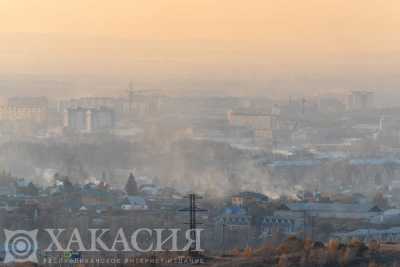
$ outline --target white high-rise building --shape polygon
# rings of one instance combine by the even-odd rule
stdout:
[[[115,115],[113,110],[105,107],[97,108],[85,108],[79,107],[77,108],[70,108],[66,109],[64,116],[64,128],[74,131],[81,132],[88,132],[88,133],[97,131],[114,129],[115,123]]]
[[[369,91],[353,91],[349,97],[348,105],[348,109],[351,110],[361,110],[370,109],[374,107],[374,93]]]

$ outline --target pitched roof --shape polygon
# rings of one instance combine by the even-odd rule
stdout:
[[[128,196],[127,199],[128,203],[132,205],[138,205],[145,206],[146,204],[146,202],[144,198],[140,196]]]
[[[321,211],[330,212],[378,212],[382,211],[382,210],[375,206],[359,204],[352,204],[332,203],[290,203],[286,205],[290,211],[316,211],[323,212]]]

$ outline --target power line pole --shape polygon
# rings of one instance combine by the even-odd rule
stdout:
[[[304,208],[303,213],[303,241],[305,241],[307,236],[306,235],[306,211]]]
[[[189,226],[190,234],[192,240],[194,241],[191,246],[189,250],[189,255],[192,256],[197,256],[198,252],[196,251],[197,245],[197,226],[202,223],[197,223],[197,212],[207,212],[207,210],[203,209],[197,207],[196,201],[202,197],[196,195],[196,194],[193,193],[188,195],[184,198],[189,198],[189,206],[188,208],[184,208],[179,210],[181,212],[189,212],[189,223],[185,223],[190,225]]]
[[[222,251],[224,255],[225,253],[225,228],[226,226],[224,221],[222,224]]]

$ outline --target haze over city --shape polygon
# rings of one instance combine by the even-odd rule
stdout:
[[[246,3],[239,1],[184,1],[180,0],[132,1],[119,0],[115,2],[86,0],[82,1],[16,0],[12,1],[0,1],[0,14],[2,21],[0,28],[1,43],[0,48],[0,85],[5,96],[20,93],[39,95],[45,93],[54,96],[84,96],[117,93],[125,89],[130,80],[139,89],[161,88],[180,93],[201,90],[208,93],[235,95],[260,95],[276,97],[287,97],[288,93],[300,94],[356,90],[361,88],[383,93],[382,102],[390,101],[400,85],[397,70],[400,66],[399,52],[400,40],[397,30],[400,26],[400,4],[396,1],[357,0],[353,1],[336,0],[318,1],[264,1],[256,0]]]
[[[174,267],[200,265],[206,267],[396,267],[400,262],[400,79],[400,2],[392,0],[152,0],[0,0],[0,266],[75,266],[79,267],[138,266]]]

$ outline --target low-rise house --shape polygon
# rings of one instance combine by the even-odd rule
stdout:
[[[317,196],[316,192],[306,191],[301,191],[297,193],[297,198],[302,201],[305,202],[317,202]]]
[[[121,205],[121,209],[126,210],[148,210],[148,206],[144,198],[140,196],[128,196],[125,200],[123,204]]]
[[[400,209],[390,209],[370,219],[370,223],[374,224],[391,225],[399,225],[400,223]]]
[[[375,240],[381,242],[400,242],[400,227],[395,227],[388,229],[359,229],[351,232],[341,233],[337,233],[333,234],[333,238],[339,240],[343,242],[348,242],[355,239],[366,242],[370,240]]]
[[[234,195],[231,197],[231,201],[232,205],[240,207],[246,206],[252,204],[266,204],[269,202],[269,198],[265,195],[260,193],[247,191],[243,191],[245,192],[241,192],[238,194]]]
[[[108,217],[98,217],[100,216],[92,218],[90,222],[91,224],[91,226],[96,227],[106,227],[108,222],[106,218]]]
[[[155,185],[151,184],[144,184],[139,187],[141,193],[147,196],[155,196],[159,193],[160,189],[160,188]]]
[[[216,224],[225,228],[229,228],[231,230],[235,230],[240,229],[249,228],[251,223],[251,218],[246,212],[246,211],[239,207],[229,207],[231,208],[226,208],[221,215],[217,217]]]
[[[69,198],[64,201],[64,208],[69,212],[75,212],[79,210],[82,206],[82,204],[79,198]]]
[[[109,191],[101,190],[87,186],[85,186],[81,192],[81,200],[82,204],[87,205],[93,205],[108,204],[112,203],[113,199],[113,194]]]
[[[242,207],[244,204],[244,200],[241,196],[237,195],[233,195],[235,196],[232,196],[231,200],[231,204],[235,206]]]
[[[183,199],[183,197],[176,189],[169,187],[159,188],[157,198],[162,199],[172,199],[179,200]]]
[[[96,204],[94,205],[84,205],[79,209],[79,213],[84,214],[88,214],[92,216],[96,216],[101,215],[111,214],[112,210],[112,206],[108,204]]]
[[[363,219],[367,220],[371,218],[381,214],[383,211],[376,206],[369,205],[353,204],[331,203],[289,203],[284,205],[274,213],[277,216],[287,217],[291,218],[308,217],[333,218],[342,219]]]
[[[215,225],[215,234],[216,242],[222,244],[223,249],[230,249],[247,246],[249,242],[254,236],[252,235],[254,228],[252,228],[252,217],[247,214],[245,210],[236,206],[225,208],[221,215],[216,218]]]
[[[295,221],[296,220],[287,218],[272,216],[266,216],[261,219],[260,226],[261,233],[260,238],[264,239],[272,237],[272,236],[274,232],[278,232],[283,234],[287,236],[292,235],[296,233],[296,226]]]
[[[357,204],[366,205],[370,203],[367,197],[362,194],[358,193],[354,193],[352,196],[352,199],[353,203]]]
[[[7,197],[10,196],[15,196],[16,194],[16,178],[14,177],[10,174],[3,171],[4,172],[0,172],[0,197],[3,196]]]
[[[17,179],[15,183],[16,191],[16,195],[20,197],[26,197],[37,196],[39,193],[39,189],[30,181],[23,178],[19,178],[21,179]]]
[[[0,196],[15,196],[17,192],[16,189],[14,182],[9,184],[5,185],[0,185]]]
[[[17,203],[15,201],[9,200],[1,200],[0,203],[0,210],[2,210],[8,212],[13,211],[18,209]]]

